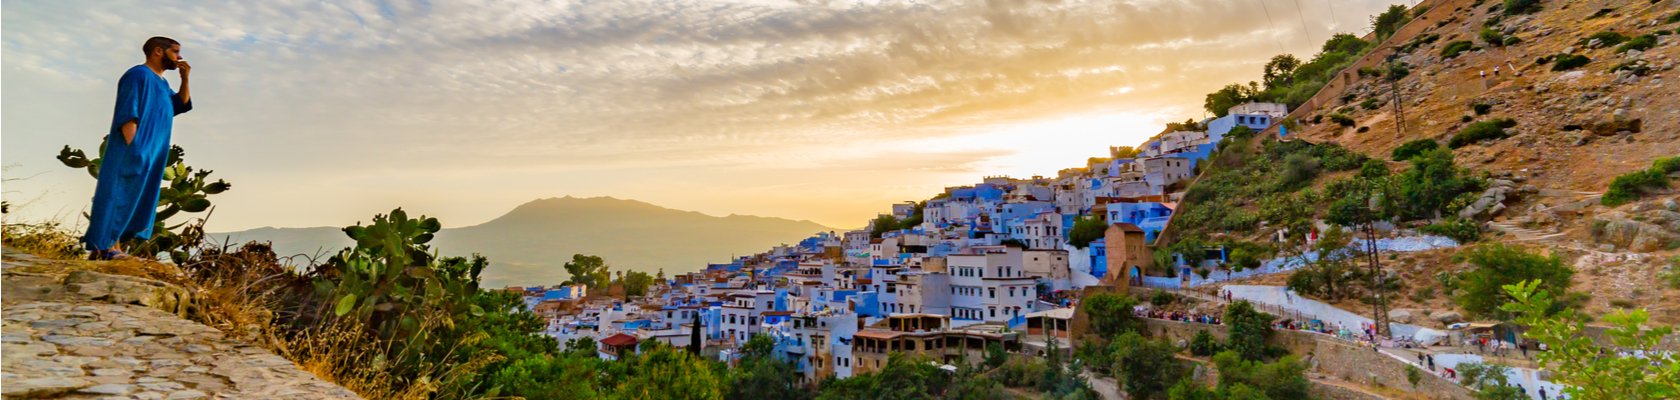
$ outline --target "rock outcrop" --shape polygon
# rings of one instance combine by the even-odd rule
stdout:
[[[0,333],[0,393],[7,398],[109,398],[160,399],[233,398],[270,399],[359,399],[355,393],[308,373],[289,360],[250,343],[226,337],[220,330],[182,318],[195,307],[189,290],[156,280],[85,270],[85,263],[41,259],[4,248],[3,286],[5,293]]]

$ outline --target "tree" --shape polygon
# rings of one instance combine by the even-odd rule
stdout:
[[[610,275],[609,268],[601,257],[590,255],[574,254],[572,261],[565,263],[563,268],[570,274],[572,283],[583,285],[590,288],[596,288],[603,287],[610,282]]]
[[[991,368],[996,368],[1001,366],[1008,361],[1008,354],[1001,344],[994,342],[988,344],[985,349],[985,353],[984,364]]]
[[[1302,61],[1290,54],[1281,54],[1272,57],[1264,67],[1263,76],[1263,81],[1268,91],[1284,88],[1293,84],[1294,72],[1301,65]]]
[[[1325,42],[1322,47],[1322,52],[1327,53],[1357,54],[1363,51],[1370,44],[1357,36],[1346,33],[1337,33]]]
[[[628,297],[636,297],[645,296],[649,287],[654,283],[654,277],[644,272],[636,271],[631,271],[624,274],[620,280],[625,289],[625,295]]]
[[[1111,343],[1113,368],[1117,376],[1121,377],[1126,391],[1134,399],[1153,399],[1166,397],[1168,389],[1186,376],[1183,366],[1175,358],[1176,347],[1170,343],[1158,340],[1147,340],[1136,332],[1127,332],[1118,337]]]
[[[1139,149],[1131,146],[1120,146],[1111,148],[1111,157],[1115,159],[1124,159],[1135,158],[1141,153]]]
[[[1350,240],[1349,234],[1338,226],[1333,226],[1323,232],[1313,249],[1317,256],[1308,268],[1299,269],[1290,276],[1289,288],[1303,294],[1312,295],[1331,301],[1335,301],[1352,296],[1351,286],[1363,276],[1352,262],[1356,257],[1348,247]]]
[[[1480,400],[1528,400],[1527,394],[1510,385],[1507,374],[1510,368],[1504,365],[1477,362],[1459,364],[1456,370],[1460,378],[1460,383],[1476,390],[1475,397]]]
[[[1081,311],[1086,315],[1090,325],[1090,334],[1105,338],[1113,337],[1122,333],[1138,330],[1142,325],[1132,312],[1139,301],[1128,295],[1104,292],[1094,294],[1084,299],[1080,305]]]
[[[800,377],[791,362],[779,359],[774,354],[774,342],[768,335],[756,334],[742,346],[742,356],[736,368],[731,369],[727,394],[730,399],[798,399],[807,398],[810,394],[797,385]]]
[[[1547,283],[1541,287],[1552,299],[1563,299],[1567,295],[1574,272],[1557,256],[1546,256],[1530,253],[1519,247],[1502,243],[1488,243],[1469,249],[1463,255],[1475,268],[1457,275],[1456,283],[1459,293],[1454,299],[1465,310],[1474,315],[1483,316],[1505,317],[1501,312],[1501,306],[1507,300],[1503,286],[1536,279]],[[1554,303],[1559,308],[1550,311],[1561,311],[1563,303]]]
[[[616,398],[629,399],[723,399],[724,382],[707,361],[697,356],[656,343],[649,349],[612,365],[610,373],[618,376],[607,380],[615,383],[613,392]]]
[[[701,350],[702,340],[702,336],[701,332],[702,326],[702,320],[697,311],[696,314],[691,324],[690,341],[688,349],[691,354],[699,355]]]
[[[1308,394],[1311,384],[1304,375],[1307,366],[1294,355],[1287,355],[1274,362],[1266,363],[1253,359],[1245,358],[1235,351],[1225,351],[1214,356],[1212,360],[1218,370],[1221,387],[1229,385],[1243,385],[1264,393],[1264,398],[1279,399],[1298,399],[1311,398]]]
[[[1204,101],[1204,108],[1218,118],[1227,115],[1229,109],[1234,106],[1254,101],[1259,94],[1258,83],[1251,82],[1246,86],[1239,84],[1230,84],[1219,90],[1207,95]]]
[[[881,214],[871,222],[870,226],[872,239],[877,238],[881,238],[886,232],[898,229],[899,222],[894,216],[886,214]]]
[[[1437,148],[1422,153],[1410,159],[1411,167],[1400,174],[1394,176],[1396,193],[1393,199],[1402,218],[1407,220],[1430,219],[1438,217],[1456,197],[1465,192],[1474,190],[1477,184],[1464,176],[1455,165],[1453,153],[1449,149]]]
[[[1409,14],[1406,6],[1396,4],[1390,6],[1382,13],[1371,18],[1373,31],[1376,37],[1379,42],[1389,37],[1409,20]]]
[[[1246,300],[1240,300],[1226,307],[1223,321],[1229,328],[1226,347],[1241,357],[1246,360],[1261,360],[1268,352],[1266,342],[1273,332],[1271,325],[1274,317],[1270,315],[1259,312]]]
[[[1092,242],[1103,239],[1106,233],[1107,225],[1103,222],[1101,218],[1092,216],[1078,218],[1074,225],[1068,233],[1068,238],[1069,244],[1081,249],[1086,248]]]
[[[1655,351],[1661,339],[1674,331],[1672,326],[1643,327],[1649,320],[1649,314],[1643,309],[1614,311],[1602,319],[1613,327],[1607,332],[1614,348],[1601,347],[1584,335],[1585,325],[1581,317],[1569,309],[1554,313],[1556,299],[1552,292],[1544,289],[1542,281],[1527,281],[1502,287],[1513,300],[1501,307],[1503,311],[1517,315],[1516,321],[1529,327],[1523,336],[1544,343],[1550,350],[1538,353],[1537,363],[1548,366],[1553,375],[1551,380],[1565,386],[1564,391],[1569,399],[1590,400],[1626,399],[1631,400],[1680,398],[1680,356],[1671,351]],[[1644,356],[1622,356],[1618,350],[1628,350]]]

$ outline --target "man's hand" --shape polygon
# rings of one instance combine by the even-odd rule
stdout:
[[[185,79],[189,76],[191,68],[190,64],[184,60],[179,60],[175,62],[179,71],[179,76],[183,79]]]
[[[137,129],[137,122],[132,120],[123,124],[120,129],[126,144],[128,145],[132,145],[136,135]]]

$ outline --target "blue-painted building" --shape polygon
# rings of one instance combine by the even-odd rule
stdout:
[[[1122,223],[1129,223],[1137,226],[1145,232],[1145,240],[1152,242],[1155,238],[1165,227],[1172,214],[1173,210],[1162,203],[1156,202],[1116,202],[1107,204],[1107,213],[1106,217],[1109,224]]]

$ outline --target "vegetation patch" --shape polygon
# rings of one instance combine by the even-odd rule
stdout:
[[[1503,4],[1503,11],[1504,15],[1516,15],[1533,13],[1541,10],[1541,0],[1505,0]]]
[[[1488,243],[1466,250],[1458,256],[1475,268],[1457,275],[1454,282],[1458,294],[1454,299],[1459,306],[1474,316],[1494,318],[1510,317],[1499,308],[1507,299],[1503,286],[1534,280],[1547,282],[1540,287],[1556,299],[1564,299],[1569,295],[1570,279],[1575,272],[1558,257],[1539,255],[1517,246],[1500,243]],[[1551,312],[1562,310],[1568,302],[1559,302]]]
[[[1559,54],[1552,57],[1552,71],[1568,71],[1585,65],[1593,61],[1586,56],[1573,54]]]
[[[1616,53],[1624,53],[1633,50],[1643,51],[1648,50],[1656,45],[1657,41],[1656,35],[1652,34],[1645,34],[1629,39],[1616,48]]]
[[[1443,59],[1449,59],[1454,58],[1461,54],[1474,48],[1474,44],[1472,42],[1465,40],[1456,41],[1450,42],[1443,47],[1440,54]]]
[[[1502,121],[1512,121],[1507,119],[1502,120],[1476,122],[1469,125],[1462,129],[1451,138],[1448,143],[1448,147],[1456,149],[1468,145],[1484,141],[1502,139],[1508,136],[1502,126],[1508,124]]]
[[[1626,35],[1612,31],[1601,31],[1577,42],[1577,45],[1584,46],[1590,45],[1591,42],[1596,39],[1602,47],[1613,47],[1630,39]]]
[[[1422,233],[1449,237],[1462,244],[1474,242],[1481,238],[1481,231],[1480,224],[1472,220],[1454,217],[1446,220],[1428,225],[1419,229]]]
[[[1668,174],[1680,171],[1680,156],[1657,159],[1650,168],[1621,175],[1614,179],[1601,199],[1602,204],[1608,206],[1618,206],[1638,199],[1651,192],[1669,187]]]

